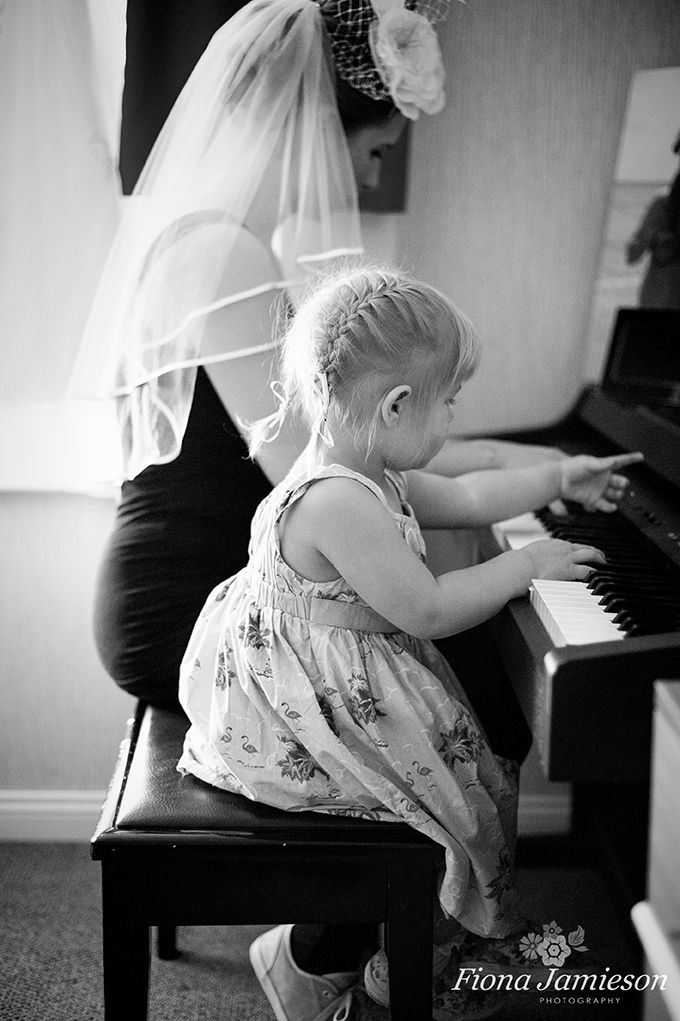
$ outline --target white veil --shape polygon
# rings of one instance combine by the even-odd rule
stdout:
[[[112,248],[95,299],[70,386],[72,396],[117,400],[126,476],[132,478],[148,465],[172,460],[179,451],[192,400],[197,365],[245,354],[225,338],[223,350],[203,350],[202,340],[208,316],[214,310],[262,291],[281,291],[322,259],[362,252],[356,189],[348,147],[336,105],[328,41],[319,7],[310,0],[253,0],[215,34],[179,97],[147,161]],[[242,231],[251,232],[271,250],[271,279],[251,281],[226,269]]]

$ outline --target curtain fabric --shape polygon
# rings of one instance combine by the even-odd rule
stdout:
[[[175,101],[194,67],[214,33],[244,5],[246,0],[160,0],[127,0],[127,23],[125,77],[123,89],[120,152],[120,172],[124,195],[131,193],[153,145]]]
[[[124,0],[36,0],[7,0],[0,4],[0,206],[0,424],[5,441],[0,449],[0,488],[79,489],[86,473],[83,429],[62,402],[94,289],[119,218],[120,188],[116,154],[124,49]]]

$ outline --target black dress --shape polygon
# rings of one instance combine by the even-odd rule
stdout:
[[[194,623],[212,587],[246,565],[252,515],[272,486],[258,467],[248,459],[246,447],[204,370],[198,367],[193,403],[179,456],[168,464],[150,466],[133,480],[124,482],[113,531],[99,573],[95,606],[95,639],[104,667],[119,686],[135,697],[156,705],[178,707],[177,691],[179,666]]]

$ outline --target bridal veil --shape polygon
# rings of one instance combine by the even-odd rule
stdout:
[[[229,20],[213,37],[181,93],[151,153],[127,207],[100,283],[71,381],[72,396],[115,401],[123,443],[124,477],[133,477],[150,464],[171,461],[179,451],[192,400],[197,365],[250,353],[225,339],[223,350],[206,349],[203,341],[210,313],[256,293],[272,291],[272,299],[327,259],[361,253],[361,240],[356,190],[348,146],[338,114],[328,38],[319,7],[310,0],[256,0]],[[271,274],[252,283],[227,270],[244,231],[254,234],[271,252]]]

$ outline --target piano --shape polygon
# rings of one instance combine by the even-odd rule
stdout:
[[[532,732],[546,778],[573,782],[574,802],[572,832],[579,841],[591,843],[594,838],[613,855],[624,902],[628,908],[644,894],[653,686],[656,679],[680,678],[680,409],[671,405],[644,405],[608,385],[587,387],[571,415],[551,428],[523,435],[521,439],[553,445],[569,454],[590,453],[598,456],[641,449],[646,461],[625,470],[632,484],[615,514],[587,513],[571,504],[564,515],[548,508],[498,524],[478,534],[480,553],[485,559],[536,538],[555,537],[591,543],[605,551],[607,566],[594,571],[587,582],[534,582],[528,595],[510,602],[492,623],[495,640]],[[680,310],[674,313],[676,346],[680,354]]]

